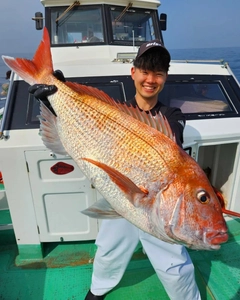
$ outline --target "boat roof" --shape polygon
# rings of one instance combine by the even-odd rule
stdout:
[[[128,0],[123,0],[119,1],[109,0],[102,1],[96,0],[81,0],[79,5],[90,5],[103,4],[116,5],[123,6],[127,6],[131,3],[133,7],[146,7],[150,9],[157,9],[161,4],[159,0],[147,0],[149,1],[143,0],[132,0],[131,2]],[[68,6],[73,5],[73,1],[71,0],[41,0],[41,2],[45,7],[52,6],[50,7],[57,6]]]

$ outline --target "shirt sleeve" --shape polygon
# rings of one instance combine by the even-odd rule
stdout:
[[[186,122],[185,116],[179,108],[175,108],[169,107],[165,112],[164,114],[166,117],[172,130],[175,135],[176,141],[179,146],[182,147],[183,139],[183,133]]]

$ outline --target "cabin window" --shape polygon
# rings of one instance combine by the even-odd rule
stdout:
[[[124,102],[126,101],[126,97],[123,82],[119,81],[109,82],[99,82],[99,79],[98,81],[89,83],[88,82],[84,83],[84,82],[81,84],[89,85],[98,89],[101,90],[114,99],[120,102]],[[33,95],[29,94],[28,93],[27,112],[26,124],[39,124],[39,117],[40,113],[39,106],[39,102]]]
[[[113,42],[119,42],[130,41],[131,43],[151,40],[156,39],[153,22],[153,11],[144,9],[139,9],[130,7],[125,11],[123,7],[110,6],[110,10],[111,22],[112,26]]]
[[[51,8],[51,33],[52,44],[67,44],[67,45],[83,43],[103,43],[104,41],[102,13],[101,7],[92,6],[90,7],[82,6],[78,6],[66,12],[66,7],[61,7]]]
[[[169,74],[168,79],[163,90],[159,95],[160,102],[173,107],[179,107],[185,115],[187,120],[195,120],[213,118],[225,118],[240,117],[240,105],[239,100],[240,98],[239,87],[232,76],[212,75],[197,76],[194,78],[188,75],[173,75]],[[39,122],[38,115],[40,114],[39,107],[39,103],[28,91],[29,86],[26,82],[17,80],[13,82],[12,88],[8,94],[9,100],[4,109],[4,121],[2,121],[3,130],[28,129],[39,128]],[[102,90],[114,99],[123,102],[134,97],[135,93],[135,89],[133,81],[130,75],[126,76],[114,76],[93,77],[80,77],[66,78],[68,80],[95,87]],[[202,80],[203,76],[205,80]]]
[[[188,82],[175,83],[169,82],[165,85],[164,89],[160,95],[161,101],[165,102],[172,107],[177,107],[181,109],[184,114],[205,113],[219,113],[232,112],[234,108],[224,88],[220,82],[216,81],[211,83],[205,82],[194,83]]]

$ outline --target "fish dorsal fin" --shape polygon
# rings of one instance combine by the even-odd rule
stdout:
[[[43,142],[46,147],[54,152],[54,153],[64,155],[68,155],[60,139],[57,128],[57,118],[41,101],[40,103],[40,112],[41,114],[39,118],[40,120],[40,131]]]
[[[149,111],[149,113],[142,111],[137,107],[129,106],[125,104],[117,103],[117,106],[123,111],[138,120],[159,131],[166,135],[168,137],[175,142],[176,142],[175,136],[173,133],[168,121],[165,116],[163,116],[161,112],[157,113],[154,117]]]
[[[161,132],[167,136],[175,142],[176,142],[175,137],[167,120],[165,116],[163,116],[160,112],[154,116],[150,113],[143,112],[138,107],[134,107],[125,103],[121,103],[115,100],[109,96],[104,92],[98,89],[93,87],[71,82],[65,82],[68,86],[77,92],[81,94],[87,94],[91,96],[95,97],[111,105],[116,107],[120,110],[129,115],[140,121],[157,130]]]

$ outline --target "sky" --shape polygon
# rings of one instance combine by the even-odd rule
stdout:
[[[167,13],[167,31],[163,32],[164,41],[167,48],[172,49],[206,48],[225,47],[240,47],[240,0],[165,0],[161,0],[161,5],[158,12]]]
[[[161,5],[158,12],[167,13],[167,30],[163,34],[165,45],[170,49],[208,48],[223,47],[240,47],[240,0],[161,0]],[[40,0],[17,0],[5,1],[1,0],[0,37],[0,53],[6,55],[13,53],[34,53],[42,36],[42,31],[35,30],[35,23],[32,19],[36,12],[45,12]]]

